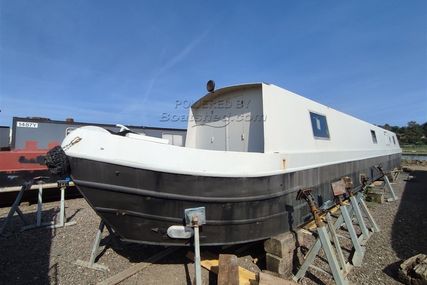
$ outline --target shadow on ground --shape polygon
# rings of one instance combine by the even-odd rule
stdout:
[[[401,199],[400,205],[393,224],[392,227],[392,248],[400,259],[404,260],[417,254],[422,253],[427,254],[427,171],[422,171],[418,170],[410,173],[414,178],[406,183]],[[397,271],[401,262],[394,263],[385,268],[384,272],[395,279]]]
[[[133,263],[147,262],[147,259],[159,252],[165,249],[165,247],[161,246],[146,245],[134,243],[123,242],[113,235],[109,234],[101,241],[101,246],[105,246],[104,251],[97,257],[101,259],[107,248],[111,248],[116,253],[124,257]],[[248,269],[254,270],[252,268],[247,268],[244,261],[245,257],[250,256],[251,261],[246,263],[253,265],[252,258],[256,258],[256,266],[260,269],[265,269],[265,254],[262,241],[242,245],[226,246],[222,247],[220,246],[202,247],[201,250],[202,258],[206,254],[215,258],[218,258],[219,254],[233,254],[240,258],[239,265]],[[193,271],[194,265],[192,260],[186,257],[188,252],[194,252],[194,248],[192,245],[179,248],[176,252],[175,252],[158,261],[154,262],[154,264],[183,264],[185,271],[185,275],[187,284],[194,284],[194,276]],[[213,268],[208,272],[209,280],[209,284],[217,284],[217,274],[214,274],[215,268]]]
[[[55,266],[50,267],[50,252],[52,239],[55,234],[54,229],[36,229],[20,232],[21,227],[24,225],[17,215],[11,221],[5,229],[4,233],[6,236],[0,236],[0,284],[56,284],[55,270]],[[42,213],[45,221],[50,221],[53,216],[58,213],[55,209],[47,210]],[[29,223],[35,223],[36,213],[23,214]],[[6,217],[0,218],[0,228],[5,223]]]

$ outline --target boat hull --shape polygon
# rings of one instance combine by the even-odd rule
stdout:
[[[385,156],[341,163],[277,175],[261,177],[215,177],[175,174],[129,167],[69,156],[71,175],[78,188],[90,205],[105,222],[110,225],[122,240],[150,244],[183,246],[189,244],[190,240],[171,239],[167,236],[166,231],[171,225],[183,225],[184,209],[196,207],[206,207],[207,224],[202,227],[200,245],[219,245],[243,243],[267,238],[293,229],[312,218],[305,201],[296,201],[296,194],[299,189],[311,187],[319,205],[334,198],[330,184],[344,176],[351,176],[356,188],[360,188],[359,176],[363,174],[374,181],[382,175],[374,166],[379,165],[386,171],[400,166],[401,153]]]

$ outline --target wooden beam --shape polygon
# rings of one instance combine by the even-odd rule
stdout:
[[[210,271],[216,274],[218,274],[219,261],[217,256],[209,252],[203,252],[201,255],[201,266]],[[256,280],[256,274],[253,272],[239,266],[238,268],[239,276],[239,285],[249,285],[253,284]],[[194,261],[194,253],[190,251],[186,255],[190,260]]]
[[[229,254],[220,254],[219,257],[218,274],[217,285],[238,285],[239,283],[239,274],[238,269],[239,267],[237,263],[237,256]]]
[[[312,220],[310,221],[300,227],[309,230],[313,230],[317,228],[317,227],[314,220]],[[339,210],[339,206],[334,206],[334,207],[327,211],[333,214]],[[320,216],[323,221],[325,221],[326,214],[327,212],[325,212],[320,215]],[[347,200],[343,202],[346,206],[347,205],[349,204]]]

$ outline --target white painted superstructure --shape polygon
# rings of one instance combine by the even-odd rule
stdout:
[[[273,85],[262,83],[255,83],[223,88],[208,94],[194,104],[190,110],[185,148],[167,144],[163,141],[133,134],[122,136],[115,135],[97,127],[85,127],[77,129],[67,136],[62,145],[68,156],[83,158],[150,170],[173,173],[220,177],[255,177],[279,174],[345,162],[389,155],[401,152],[397,139],[393,133]],[[85,143],[77,143],[67,147],[76,137],[80,137]]]
[[[194,104],[190,112],[190,120],[188,124],[186,146],[195,148],[271,153],[279,153],[284,155],[287,169],[298,170],[313,166],[317,166],[392,154],[401,152],[397,138],[394,133],[358,119],[274,85],[262,83],[257,83],[223,88],[207,95]],[[314,126],[311,121],[310,113],[322,116],[326,119],[329,137],[316,137],[313,130]],[[218,115],[216,119],[224,114],[232,114],[211,122],[212,115]],[[249,114],[252,120],[240,119]]]

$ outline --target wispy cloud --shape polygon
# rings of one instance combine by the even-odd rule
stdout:
[[[165,64],[159,69],[159,74],[160,74],[175,66],[175,65],[181,61],[189,54],[190,54],[193,49],[209,34],[211,28],[207,28],[203,33],[196,37],[190,42],[180,52],[173,57]]]
[[[206,38],[212,28],[210,27],[206,29],[205,28],[204,32],[193,38],[185,47],[180,50],[173,56],[157,69],[153,74],[147,81],[146,88],[140,99],[135,100],[131,100],[127,102],[120,113],[114,117],[118,118],[122,117],[123,113],[131,114],[137,112],[140,117],[143,110],[150,111],[147,109],[153,110],[152,107],[155,106],[171,107],[172,106],[170,102],[166,102],[155,100],[153,100],[157,102],[150,102],[148,109],[147,106],[147,102],[159,78],[163,75],[168,71],[187,58],[190,53]],[[141,115],[146,116],[145,113]],[[165,50],[163,49],[162,54]]]
[[[205,31],[193,39],[181,50],[158,69],[150,79],[143,97],[143,102],[145,102],[148,98],[159,77],[166,72],[175,66],[180,62],[186,58],[200,43],[210,32],[211,28],[207,28]]]

